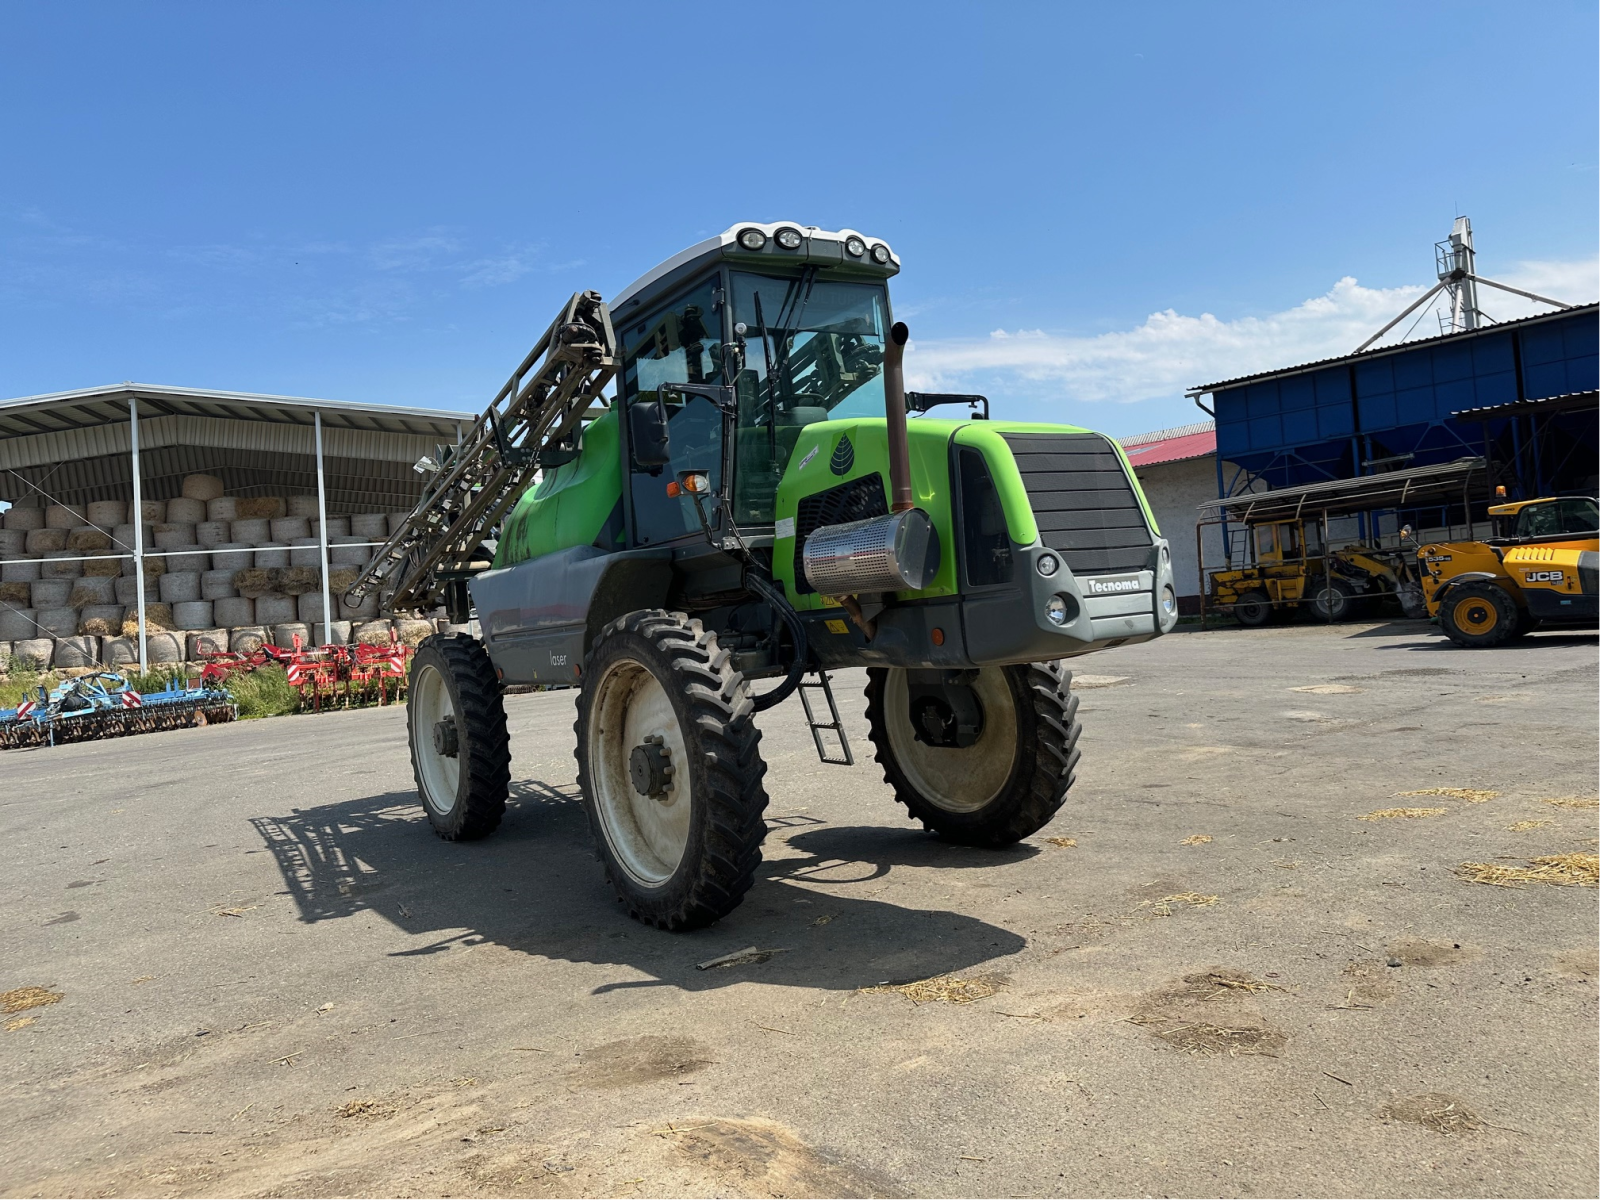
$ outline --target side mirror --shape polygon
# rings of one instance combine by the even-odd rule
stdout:
[[[1399,536],[1403,539],[1414,539],[1414,532],[1412,527],[1408,524],[1402,527],[1399,532]]]
[[[656,402],[634,403],[629,405],[632,457],[635,464],[642,468],[658,469],[671,463],[670,439],[665,404],[658,398]]]

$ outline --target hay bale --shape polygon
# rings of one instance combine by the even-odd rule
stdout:
[[[272,540],[294,544],[296,539],[309,537],[310,523],[308,519],[301,517],[281,517],[273,520],[270,525]]]
[[[327,533],[330,540],[336,536],[347,536],[351,534],[350,518],[345,516],[330,516],[327,520]],[[320,537],[320,527],[322,523],[316,519],[311,519],[310,524],[310,534],[314,537]]]
[[[399,532],[412,515],[410,511],[403,512],[393,512],[386,514],[387,533],[391,536]]]
[[[112,537],[103,530],[86,525],[77,527],[70,531],[67,540],[67,549],[78,552],[108,550],[112,549]]]
[[[176,548],[179,552],[168,555],[168,570],[172,572],[190,572],[201,573],[212,569],[210,555],[197,545]]]
[[[205,521],[196,525],[196,542],[201,546],[209,550],[220,544],[230,541],[230,523],[225,521]]]
[[[153,541],[155,549],[166,551],[197,545],[196,536],[196,526],[191,523],[164,523],[153,527]],[[151,548],[148,544],[146,550]]]
[[[88,555],[80,565],[84,575],[97,577],[114,578],[121,574],[124,560],[112,551]]]
[[[165,501],[153,500],[143,500],[140,504],[140,519],[143,523],[151,525],[167,522],[167,507]]]
[[[237,499],[236,510],[240,519],[263,519],[268,521],[284,516],[286,511],[283,497],[242,497]]]
[[[356,641],[361,644],[387,646],[390,642],[391,623],[386,620],[374,620],[358,623],[354,628],[354,636]]]
[[[379,603],[376,591],[368,593],[358,604],[352,605],[345,600],[341,591],[337,604],[341,618],[352,621],[365,621],[377,618],[379,611]]]
[[[285,545],[274,542],[265,542],[257,546],[254,555],[254,563],[256,567],[269,569],[290,567],[290,549]]]
[[[364,539],[352,536],[335,538],[330,548],[330,563],[361,567],[365,565],[371,556],[371,550],[363,544]]]
[[[6,603],[22,607],[28,607],[31,603],[31,589],[35,584],[25,581],[0,582],[0,603]]]
[[[171,631],[174,625],[171,605],[159,602],[147,602],[145,609],[145,620],[147,631]],[[123,635],[136,637],[138,633],[138,609],[129,609],[125,613],[122,631]]]
[[[268,629],[258,626],[232,628],[229,637],[229,647],[232,652],[249,654],[271,641]]]
[[[292,566],[316,568],[320,570],[321,560],[321,548],[320,539],[308,537],[294,539],[289,555],[289,561]]]
[[[175,628],[186,631],[207,630],[215,627],[212,602],[201,600],[173,603],[172,608]]]
[[[132,552],[136,547],[136,541],[139,531],[136,525],[124,522],[113,527],[112,534],[113,548],[123,552]],[[153,548],[153,526],[146,524],[142,531],[144,549]]]
[[[270,540],[270,521],[265,519],[253,519],[239,518],[230,523],[230,537],[233,542],[251,545],[256,545]]]
[[[232,587],[241,596],[253,599],[265,594],[276,591],[271,570],[262,568],[246,568],[235,572],[232,577]]]
[[[147,634],[146,638],[149,660],[146,667],[152,664],[168,664],[184,662],[185,642],[182,636],[171,632],[154,632]]]
[[[225,542],[213,548],[211,557],[214,570],[236,571],[254,566],[254,552],[247,546],[234,542]]]
[[[35,611],[34,621],[39,633],[58,638],[70,637],[76,634],[79,616],[76,609],[66,606],[39,608]]]
[[[166,603],[187,603],[199,601],[200,592],[200,573],[195,571],[171,571],[161,576],[158,589],[161,600]]]
[[[121,667],[138,663],[138,645],[136,639],[119,636],[102,638],[101,647],[101,658],[103,665],[110,667]]]
[[[187,639],[188,657],[190,661],[204,661],[208,656],[228,652],[228,630],[221,628],[198,631],[190,632]]]
[[[321,584],[320,572],[313,568],[291,566],[274,571],[274,577],[277,584],[275,590],[288,595],[303,595],[315,591],[320,592]]]
[[[400,619],[395,622],[395,627],[401,642],[408,646],[415,647],[428,637],[433,635],[435,631],[432,622],[418,619]]]
[[[88,524],[105,529],[110,529],[127,521],[128,504],[120,500],[103,500],[90,502],[85,509]]]
[[[294,622],[297,618],[298,610],[297,601],[293,598],[277,593],[266,593],[255,598],[254,613],[256,623],[263,625],[275,625]]]
[[[206,502],[222,497],[224,490],[223,481],[218,477],[206,474],[197,473],[184,476],[181,487],[183,497]]]
[[[230,523],[237,519],[237,499],[233,497],[222,496],[211,499],[207,503],[207,520],[213,522],[223,522]]]
[[[26,553],[27,533],[21,530],[0,529],[0,559],[9,559]]]
[[[44,510],[36,507],[18,507],[14,506],[6,511],[0,518],[0,522],[6,530],[26,532],[43,527],[45,519]]]
[[[277,624],[272,627],[274,644],[281,648],[292,649],[296,635],[300,638],[302,646],[308,647],[313,645],[310,628],[303,623],[291,622]]]
[[[81,564],[78,560],[78,556],[72,552],[63,550],[48,552],[41,559],[41,579],[77,579],[81,574]]]
[[[385,541],[389,535],[386,515],[382,513],[366,513],[349,517],[350,533],[369,541]]]
[[[212,569],[201,574],[201,599],[215,601],[236,597],[237,593],[233,585],[233,571]]]
[[[118,634],[121,629],[125,613],[122,605],[117,604],[88,605],[81,609],[78,629],[80,634],[104,637]]]
[[[54,653],[54,639],[50,638],[29,637],[15,640],[12,647],[12,660],[19,665],[37,670],[42,670],[48,668]]]
[[[296,495],[287,498],[287,515],[293,517],[302,517],[309,520],[318,516],[320,509],[319,498],[315,495]]]
[[[343,594],[360,576],[360,571],[349,567],[344,567],[339,569],[330,571],[329,580],[330,591]]]
[[[93,605],[110,605],[115,603],[115,594],[114,579],[110,577],[90,577],[86,576],[72,583],[67,605],[74,608],[82,608]]]
[[[298,604],[297,608],[299,619],[304,622],[311,623],[320,623],[324,621],[323,597],[320,591],[302,593],[298,597]]]
[[[344,646],[350,644],[353,626],[351,622],[338,620],[327,623],[326,628],[319,627],[328,644]]]
[[[124,575],[114,579],[114,592],[117,602],[126,606],[137,604],[137,577],[129,575]]]
[[[157,557],[147,557],[142,560],[143,566],[143,573],[148,580],[154,580],[167,570],[165,558]],[[124,576],[134,576],[137,572],[137,562],[131,558],[122,559],[122,572]]]
[[[180,523],[194,525],[206,518],[206,507],[204,501],[183,497],[168,500],[166,507],[166,523],[176,524]]]
[[[68,607],[75,580],[49,579],[42,579],[29,585],[30,589],[31,606],[35,608]]]
[[[35,623],[36,611],[30,607],[15,607],[9,606],[0,606],[0,640],[13,641],[36,637],[39,632]]]
[[[217,626],[229,628],[254,626],[255,622],[255,600],[232,595],[232,597],[217,599],[212,603]]]
[[[4,676],[9,670],[13,643],[4,641],[0,641],[0,676]]]
[[[76,507],[61,505],[50,505],[45,510],[44,528],[70,530],[75,527],[87,523],[86,515]]]
[[[20,558],[0,564],[0,582],[15,583],[29,583],[41,577],[41,560],[35,556],[31,558]]]
[[[29,554],[45,554],[51,552],[60,552],[66,549],[70,529],[54,527],[42,527],[27,532],[25,536],[25,552]]]

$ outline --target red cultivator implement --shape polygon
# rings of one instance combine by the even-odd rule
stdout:
[[[328,645],[307,649],[296,634],[291,650],[266,643],[253,651],[208,654],[201,676],[206,683],[218,687],[229,675],[252,672],[266,666],[280,666],[285,670],[289,685],[299,693],[298,706],[301,711],[393,703],[405,693],[411,647],[401,644],[392,630],[388,645]]]

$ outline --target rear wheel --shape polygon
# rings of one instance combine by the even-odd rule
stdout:
[[[621,617],[603,630],[586,661],[576,723],[579,782],[602,863],[618,895],[634,918],[664,929],[686,929],[710,924],[739,905],[761,860],[766,795],[753,705],[744,680],[712,633],[683,614],[648,609]]]
[[[509,744],[501,686],[482,644],[465,634],[432,635],[421,643],[412,659],[407,708],[408,737],[415,780],[428,818],[439,836],[448,840],[472,840],[495,831],[505,812],[509,789]]]
[[[1314,618],[1319,621],[1330,622],[1342,620],[1350,614],[1354,603],[1354,593],[1350,586],[1342,580],[1325,576],[1320,576],[1313,580],[1309,593],[1309,607]]]
[[[1440,606],[1439,614],[1441,629],[1458,645],[1475,648],[1499,645],[1516,635],[1523,622],[1515,603],[1503,589],[1489,582],[1469,582],[1451,590]]]
[[[1263,626],[1271,621],[1273,614],[1273,608],[1266,594],[1258,590],[1253,590],[1242,594],[1232,607],[1235,620],[1242,626],[1252,628]]]
[[[912,817],[951,842],[1001,848],[1028,836],[1050,822],[1064,802],[1080,756],[1077,743],[1081,727],[1076,718],[1078,699],[1070,691],[1071,674],[1058,661],[979,669],[970,685],[982,714],[982,728],[972,746],[931,746],[914,726],[908,672],[897,668],[869,668],[867,693],[869,734],[886,779]]]

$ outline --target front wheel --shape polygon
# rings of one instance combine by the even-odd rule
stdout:
[[[1354,600],[1354,593],[1350,585],[1342,580],[1319,575],[1312,583],[1310,591],[1310,608],[1313,616],[1317,621],[1332,622],[1343,620],[1351,611]]]
[[[1440,606],[1439,616],[1441,627],[1451,640],[1464,647],[1479,648],[1496,646],[1515,636],[1523,622],[1515,602],[1502,588],[1487,582],[1470,582],[1453,589]]]
[[[869,668],[867,690],[869,735],[886,780],[911,816],[947,840],[972,846],[1005,847],[1039,830],[1055,816],[1075,778],[1081,727],[1076,717],[1079,699],[1070,692],[1071,674],[1059,661],[977,669],[968,685],[982,717],[975,739],[967,746],[933,744],[914,718],[909,673],[899,668]]]
[[[1273,618],[1274,613],[1273,606],[1264,592],[1257,590],[1253,590],[1241,594],[1233,606],[1233,614],[1236,621],[1243,627],[1254,628],[1268,624]]]
[[[451,841],[482,838],[495,830],[503,817],[509,792],[509,741],[500,682],[481,643],[463,633],[431,636],[421,643],[412,659],[407,708],[408,737],[415,780],[429,820],[440,837]]]

